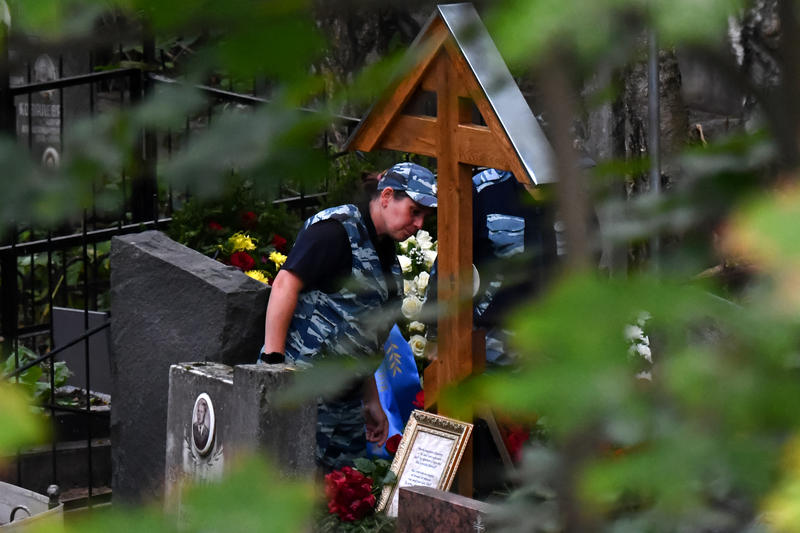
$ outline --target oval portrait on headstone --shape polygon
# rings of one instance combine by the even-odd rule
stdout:
[[[45,168],[50,169],[58,169],[60,162],[60,156],[57,150],[53,147],[47,147],[44,151],[42,155],[42,164]]]
[[[213,405],[209,396],[207,393],[201,393],[196,399],[192,413],[192,444],[198,454],[203,455],[207,454],[211,448],[213,443],[215,432],[215,417]]]
[[[39,83],[53,81],[58,78],[58,70],[53,60],[46,54],[41,54],[34,62],[32,75],[34,83]],[[56,92],[55,88],[40,92],[45,98],[46,101],[53,101]]]

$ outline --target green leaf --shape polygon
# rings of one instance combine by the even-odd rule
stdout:
[[[25,384],[31,386],[39,380],[43,373],[41,366],[37,365],[26,370],[19,376],[20,382]]]
[[[361,472],[366,475],[372,474],[375,470],[375,465],[370,459],[359,457],[354,460],[355,468]]]
[[[68,367],[66,362],[60,361],[55,363],[55,374],[54,378],[55,386],[58,387],[65,385],[69,377],[73,375],[73,373]]]
[[[83,271],[83,263],[79,261],[75,261],[67,266],[67,270],[66,272],[67,276],[66,280],[68,285],[73,287],[78,285],[81,279]]]
[[[387,471],[382,480],[382,484],[385,485],[391,485],[396,483],[397,481],[397,477],[395,473],[393,471],[389,470],[390,471]]]
[[[40,405],[44,405],[49,401],[51,393],[50,386],[49,382],[38,381],[33,383],[33,397],[35,402]]]

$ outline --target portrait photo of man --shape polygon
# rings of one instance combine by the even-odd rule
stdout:
[[[198,398],[195,403],[192,420],[192,429],[193,443],[198,452],[202,454],[206,453],[210,447],[213,422],[213,414],[209,407],[210,400],[204,392]]]

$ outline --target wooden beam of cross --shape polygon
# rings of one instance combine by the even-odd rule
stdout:
[[[461,380],[482,368],[484,357],[482,339],[473,334],[471,293],[472,281],[472,168],[482,166],[512,171],[517,179],[529,188],[554,181],[551,150],[548,143],[475,10],[471,4],[440,5],[410,48],[409,67],[383,95],[348,141],[346,149],[365,151],[388,149],[435,157],[438,165],[439,317],[438,359],[426,369],[424,381],[426,409],[434,408],[443,387]],[[435,99],[435,112],[420,112],[416,107],[426,96]]]

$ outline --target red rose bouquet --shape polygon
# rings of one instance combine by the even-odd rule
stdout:
[[[337,514],[342,521],[351,522],[361,519],[374,510],[376,498],[372,491],[373,479],[346,465],[342,470],[337,470],[325,476],[325,493],[328,500],[327,508],[331,514]]]
[[[384,485],[394,483],[396,479],[394,473],[389,470],[390,462],[381,459],[373,460],[362,458],[355,460],[355,468],[348,466],[325,475],[325,496],[327,500],[327,514],[318,525],[318,531],[385,531],[393,530],[392,520],[384,515],[375,513],[375,507]]]

